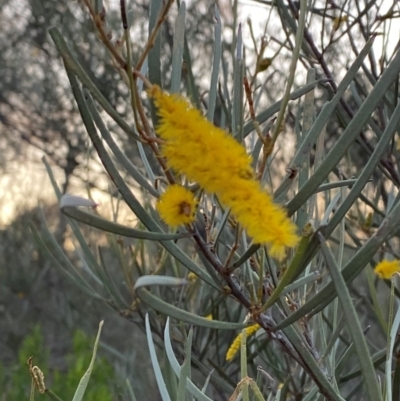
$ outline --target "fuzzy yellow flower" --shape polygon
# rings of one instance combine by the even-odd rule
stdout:
[[[197,201],[189,190],[179,185],[173,185],[167,188],[166,192],[162,195],[157,203],[157,209],[163,221],[172,227],[175,227],[184,224],[188,224],[194,221]]]
[[[161,150],[163,155],[167,160],[169,167],[195,181],[208,192],[214,193],[221,199],[222,203],[231,209],[232,213],[237,220],[246,230],[256,243],[268,245],[271,255],[278,258],[283,258],[286,247],[294,247],[297,243],[296,227],[287,216],[285,211],[278,205],[274,204],[270,195],[262,189],[261,185],[255,178],[251,165],[252,159],[246,152],[245,148],[232,137],[228,132],[216,127],[204,118],[199,111],[191,106],[185,99],[178,95],[170,95],[163,93],[159,87],[154,86],[148,91],[159,110],[160,122],[156,132],[165,141]]]
[[[389,279],[396,273],[400,273],[400,260],[395,260],[391,261],[387,260],[383,260],[377,264],[374,270],[375,274],[378,275],[379,278],[384,279]]]
[[[226,354],[226,361],[231,361],[239,351],[242,339],[242,333],[240,333],[234,340],[231,344]],[[259,324],[255,324],[250,326],[245,329],[246,337],[248,337],[257,332],[261,327]]]

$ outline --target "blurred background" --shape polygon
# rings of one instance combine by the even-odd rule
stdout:
[[[121,390],[124,378],[130,377],[137,393],[151,400],[159,399],[158,393],[151,383],[153,375],[145,347],[142,326],[129,321],[104,304],[86,295],[57,271],[50,260],[42,254],[33,240],[28,224],[38,222],[38,214],[42,212],[57,239],[72,260],[78,261],[66,222],[59,211],[56,198],[42,161],[44,156],[52,167],[61,191],[86,196],[89,192],[100,204],[102,216],[112,216],[116,200],[116,191],[110,185],[90,143],[72,95],[61,60],[48,34],[49,27],[57,26],[87,72],[106,98],[127,121],[131,121],[128,90],[97,38],[93,25],[82,2],[75,0],[61,2],[54,0],[0,0],[0,315],[0,390],[0,400],[26,399],[30,383],[26,360],[33,354],[52,375],[55,388],[67,395],[82,375],[90,358],[94,338],[100,320],[105,320],[99,354],[104,360],[96,373],[105,386],[92,391],[92,399],[106,400]],[[340,80],[373,25],[386,34],[378,38],[375,45],[375,60],[370,60],[369,71],[374,79],[380,75],[380,69],[398,43],[398,33],[389,35],[391,18],[396,16],[395,1],[370,2],[361,22],[355,19],[367,6],[362,0],[349,6],[341,0],[336,3],[332,1],[312,2],[308,22],[316,44],[323,52],[327,64],[334,77]],[[266,40],[264,68],[257,77],[263,89],[258,103],[259,111],[281,99],[291,55],[291,41],[285,42],[284,15],[276,10],[272,12],[270,1],[218,1],[222,21],[224,42],[223,55],[229,65],[233,58],[233,43],[237,33],[234,29],[239,21],[242,25],[246,51],[246,69],[253,75],[256,61],[249,20],[257,42]],[[205,94],[209,85],[215,17],[213,1],[187,1],[186,33],[189,43],[196,83],[200,94]],[[138,58],[148,35],[149,0],[127,1],[132,30],[133,58]],[[292,102],[285,123],[289,133],[277,154],[274,165],[278,177],[283,175],[296,143],[296,115],[299,105]],[[177,9],[175,5],[162,31],[162,59],[164,87],[168,88],[174,24]],[[109,30],[116,40],[121,34],[119,1],[104,0]],[[137,151],[124,133],[119,132],[118,141],[130,159],[139,161]],[[340,20],[341,10],[347,6],[358,27],[349,34],[344,20]],[[329,147],[342,130],[340,124],[331,124],[328,128],[326,143]],[[362,165],[367,154],[356,147],[349,156],[354,166]],[[306,66],[299,65],[294,89],[306,84]],[[107,247],[105,239],[88,231],[87,235],[95,246]],[[117,254],[112,249],[103,249],[112,269]],[[327,98],[327,92],[318,89],[316,103],[319,108]],[[357,107],[357,98],[348,93],[348,103]],[[360,88],[372,86],[370,81],[359,79]],[[126,211],[126,221],[134,224],[137,219]],[[317,67],[317,78],[326,78],[324,71]],[[344,173],[349,177],[355,172],[343,166]],[[354,42],[354,49],[349,44],[349,35]],[[215,122],[219,119],[217,104]]]

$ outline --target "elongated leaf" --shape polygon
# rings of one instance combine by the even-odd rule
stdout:
[[[396,363],[394,376],[393,381],[393,390],[392,401],[400,401],[400,357],[398,354],[396,358]]]
[[[193,335],[193,328],[191,327],[185,346],[185,359],[183,364],[180,370],[179,381],[177,401],[186,401],[186,392],[187,380],[190,379],[191,357],[191,351]]]
[[[84,292],[90,296],[96,299],[103,301],[107,301],[94,290],[82,277],[77,274],[71,273],[76,271],[72,265],[68,265],[70,262],[66,256],[62,253],[58,253],[60,249],[54,250],[51,245],[50,232],[47,232],[43,235],[44,239],[39,233],[35,226],[31,223],[30,227],[33,237],[38,246],[49,258],[54,264],[54,266],[60,270],[61,274],[65,275],[71,282]],[[63,264],[67,264],[67,267],[64,267]]]
[[[186,3],[183,0],[179,8],[178,15],[176,20],[175,31],[173,40],[172,63],[171,80],[171,84],[170,93],[179,93],[180,89],[181,78],[182,72],[182,66],[184,46],[185,26]]]
[[[346,179],[348,180],[337,181],[324,184],[320,185],[316,191],[315,193],[327,191],[331,189],[333,189],[347,186],[350,187],[358,181],[355,179]]]
[[[294,81],[296,69],[300,53],[301,48],[303,43],[303,39],[306,21],[307,9],[307,5],[306,0],[299,0],[300,7],[297,19],[297,26],[295,30],[295,45],[291,55],[291,63],[289,69],[289,73],[287,79],[284,96],[283,97],[282,102],[277,118],[275,129],[272,135],[272,140],[275,142],[281,130],[281,126],[284,116],[290,97],[290,91]]]
[[[187,89],[187,93],[190,100],[193,105],[200,110],[202,109],[202,103],[199,92],[198,87],[195,82],[195,74],[193,70],[191,54],[186,35],[185,34],[184,41],[184,45],[183,60],[184,66],[186,70],[184,75]]]
[[[252,244],[244,253],[233,265],[236,268],[240,266],[246,262],[255,252],[257,252],[260,247],[260,244]]]
[[[338,163],[351,145],[356,139],[361,129],[367,121],[394,81],[400,72],[400,51],[385,70],[365,101],[328,154],[326,156],[321,164],[314,174],[301,189],[290,202],[288,206],[290,215],[299,208],[307,200]]]
[[[84,87],[83,91],[90,113],[92,116],[94,121],[102,136],[116,157],[118,161],[127,171],[131,176],[140,186],[148,191],[152,196],[158,197],[159,193],[148,181],[141,173],[133,164],[119,147],[106,127],[88,90]]]
[[[220,329],[233,330],[245,327],[248,325],[241,323],[232,323],[214,320],[210,320],[189,312],[183,310],[151,294],[145,287],[161,285],[172,286],[181,286],[187,284],[186,280],[184,280],[172,277],[162,276],[142,276],[137,281],[134,288],[138,297],[148,305],[159,312],[176,319],[193,325],[215,329]]]
[[[303,235],[297,248],[296,253],[291,262],[288,268],[279,282],[277,286],[265,304],[262,306],[261,311],[264,311],[271,307],[279,298],[285,289],[286,286],[291,283],[298,273],[299,265],[309,241],[310,237],[313,233],[311,225],[309,225],[308,229],[304,231]]]
[[[162,87],[161,74],[161,38],[160,36],[162,31],[159,31],[154,43],[148,54],[148,59],[149,79],[152,83]],[[156,26],[162,7],[163,3],[158,0],[153,0],[150,2],[149,23],[149,36]]]
[[[98,134],[92,119],[81,90],[75,76],[69,71],[68,66],[66,66],[68,77],[70,80],[72,89],[80,111],[84,123],[87,131],[98,154],[103,165],[129,207],[149,230],[155,232],[162,232],[161,228],[157,224],[146,211],[134,195],[123,179],[112,161],[101,140]],[[173,256],[204,281],[216,288],[216,285],[209,275],[199,267],[181,250],[172,242],[168,241],[160,242]]]
[[[287,327],[283,330],[291,345],[296,351],[299,357],[299,361],[302,365],[307,367],[307,371],[312,373],[313,380],[319,388],[319,390],[327,399],[331,399],[335,401],[345,401],[336,390],[328,379],[326,373],[323,369],[322,364],[318,363],[311,351],[310,347],[304,345],[306,341],[298,329],[294,325]]]
[[[386,358],[386,348],[385,348],[381,350],[380,350],[373,355],[372,358],[373,364],[376,370],[385,362]],[[340,376],[339,382],[345,382],[353,379],[358,377],[362,375],[362,371],[358,368],[347,374],[343,376]],[[351,344],[349,348],[354,347],[354,344]],[[353,355],[350,353],[349,358]],[[346,353],[346,358],[347,356],[347,351]]]
[[[314,91],[310,91],[304,96],[303,119],[303,126],[301,132],[299,136],[299,143],[305,139],[307,134],[310,130],[312,126],[314,119],[315,109],[314,104],[314,100],[315,96]],[[300,167],[298,175],[298,188],[302,187],[309,177],[310,173],[310,157],[305,157]],[[297,213],[296,220],[296,225],[303,228],[309,219],[309,207],[308,203],[304,203],[299,209]],[[315,81],[315,68],[310,68],[307,72],[307,84]]]
[[[366,395],[370,401],[382,401],[382,396],[378,384],[377,379],[370,354],[360,322],[353,304],[349,290],[331,251],[326,243],[324,238],[321,233],[317,233],[318,237],[321,244],[321,248],[334,285],[347,323],[347,328],[351,335],[364,378],[364,383],[366,390]]]
[[[398,329],[400,325],[400,308],[398,307],[390,332],[389,339],[387,347],[387,351],[385,367],[386,389],[386,401],[393,401],[392,395],[394,387],[392,387],[392,365],[394,346],[395,340],[397,337]]]
[[[72,401],[80,401],[83,399],[90,377],[93,369],[96,356],[102,328],[104,321],[100,321],[99,327],[97,335],[95,342],[91,361],[89,367],[82,378],[81,379]]]
[[[63,213],[69,217],[86,224],[104,231],[127,237],[150,240],[161,241],[172,240],[187,237],[191,235],[187,233],[177,234],[169,234],[157,232],[150,232],[132,228],[105,219],[97,215],[78,209],[69,207],[65,207],[61,209]]]
[[[140,140],[140,138],[136,132],[132,129],[110,104],[97,87],[91,80],[88,75],[73,55],[63,37],[57,27],[50,27],[49,33],[58,51],[63,58],[66,67],[70,69],[89,90],[95,99],[118,125],[127,133],[135,139]]]
[[[180,376],[181,368],[178,361],[175,356],[172,346],[170,335],[170,320],[168,317],[164,332],[164,338],[166,354],[170,364],[176,376],[178,377]],[[197,400],[202,401],[213,401],[196,387],[190,379],[187,379],[186,387],[189,391]]]
[[[334,111],[345,91],[355,77],[365,58],[368,54],[373,44],[373,37],[366,44],[352,65],[339,85],[336,94],[329,103],[325,104],[323,108],[308,133],[305,139],[297,150],[295,155],[291,163],[292,167],[297,169],[302,164],[305,157],[309,157],[310,152],[323,128]],[[277,200],[280,201],[286,193],[294,179],[289,173],[274,194]]]
[[[232,116],[232,133],[240,143],[243,141],[243,88],[244,66],[244,61],[242,53],[243,51],[243,43],[241,25],[239,25],[237,38],[236,49],[236,56],[234,59],[234,76],[233,93]]]
[[[128,378],[126,381],[128,389],[129,395],[130,395],[131,401],[137,401],[137,399],[135,395],[129,380]]]
[[[400,223],[400,203],[397,203],[382,223],[379,229],[349,261],[342,270],[343,277],[347,284],[348,284],[358,276],[363,269],[372,259],[380,247],[386,240],[391,233],[396,229]],[[281,329],[296,321],[307,314],[311,316],[323,310],[336,296],[336,292],[333,283],[331,282],[323,287],[320,292],[314,296],[302,306],[288,317],[278,324],[274,330]],[[316,240],[316,236],[312,239]]]
[[[215,18],[216,22],[214,30],[214,35],[213,58],[213,64],[211,76],[209,93],[208,102],[207,119],[212,122],[214,121],[215,104],[216,104],[219,69],[221,60],[222,45],[221,44],[221,33],[222,29],[221,24],[221,18],[219,10],[217,4],[214,7]]]
[[[278,112],[281,106],[282,100],[280,100],[269,107],[265,110],[256,115],[256,120],[261,124],[265,122],[271,118],[274,114]],[[296,90],[291,93],[289,99],[291,100],[295,100],[304,95],[308,92],[312,90],[320,83],[327,80],[321,79],[315,81]],[[243,130],[244,137],[250,134],[254,129],[254,125],[251,120],[244,125]]]
[[[299,288],[305,285],[315,281],[321,278],[321,274],[317,271],[315,271],[297,280],[286,286],[282,294],[286,294]]]
[[[158,360],[155,349],[154,343],[152,338],[152,334],[148,315],[146,312],[145,322],[146,330],[146,335],[152,364],[156,379],[158,388],[163,401],[171,401],[170,397],[168,393]]]
[[[322,228],[325,239],[329,236],[344,217],[348,210],[353,204],[358,195],[362,190],[379,162],[396,130],[400,120],[400,103],[396,109],[379,142],[354,186],[336,211],[328,225]],[[393,208],[389,214],[394,217],[389,221],[387,216],[380,228],[386,233],[379,232],[372,236],[370,239],[346,265],[343,270],[343,275],[347,283],[350,283],[362,270],[369,262],[387,237],[400,221],[399,216],[393,214]],[[332,283],[328,283],[323,289],[304,305],[277,326],[284,327],[284,325],[292,323],[306,314],[312,311],[316,313],[326,307],[336,296]],[[318,242],[315,237],[311,240],[307,249],[304,254],[303,263],[303,268],[308,264],[315,252],[318,246]],[[399,205],[395,205],[396,210]]]

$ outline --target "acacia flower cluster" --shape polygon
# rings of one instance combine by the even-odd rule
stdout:
[[[374,270],[375,274],[378,275],[379,278],[384,279],[389,279],[396,273],[400,273],[400,260],[394,259],[396,260],[391,261],[384,259],[386,260],[383,260],[377,264]]]
[[[197,205],[197,201],[189,190],[179,185],[170,185],[157,202],[157,209],[161,217],[169,226],[174,227],[185,224],[191,223],[195,218],[195,213]]]
[[[157,129],[157,133],[165,142],[161,149],[162,155],[166,158],[169,167],[195,181],[207,192],[216,194],[224,205],[230,208],[233,215],[253,239],[255,243],[265,244],[269,246],[270,255],[279,258],[284,256],[285,247],[294,247],[297,243],[296,227],[287,216],[285,210],[278,205],[273,203],[271,196],[264,190],[256,179],[251,164],[251,157],[247,154],[246,149],[233,138],[228,132],[216,127],[204,118],[199,111],[191,106],[182,96],[165,94],[158,86],[152,86],[149,93],[158,108],[158,112],[160,119]]]
[[[230,361],[234,358],[238,351],[239,351],[242,339],[242,333],[240,333],[234,340],[231,344],[227,352],[225,357],[226,361]],[[250,326],[245,329],[246,337],[248,337],[252,335],[258,331],[261,327],[259,324],[255,324]]]

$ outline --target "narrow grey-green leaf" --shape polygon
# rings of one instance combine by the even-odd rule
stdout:
[[[207,319],[181,309],[171,304],[166,302],[152,294],[145,287],[156,285],[179,286],[186,284],[186,280],[184,280],[172,277],[160,276],[142,276],[137,281],[134,288],[139,298],[148,305],[159,312],[176,319],[193,325],[215,329],[219,329],[232,330],[245,327],[248,325],[247,324],[239,323],[233,323]]]
[[[353,302],[345,281],[331,251],[326,243],[325,239],[321,233],[317,233],[321,245],[321,249],[325,259],[333,284],[335,287],[347,324],[347,328],[351,335],[363,375],[364,379],[364,383],[366,390],[366,395],[370,401],[382,401],[382,397],[368,347],[365,338],[357,313],[354,307]]]
[[[314,91],[309,91],[304,97],[304,104],[302,116],[303,120],[302,129],[300,135],[301,135],[300,139],[299,144],[305,139],[307,134],[310,130],[312,126],[314,119],[315,108],[314,105],[314,100],[315,96]],[[310,172],[310,157],[305,156],[299,170],[298,177],[298,188],[300,189],[304,184],[308,180]],[[297,213],[296,219],[296,223],[298,227],[302,227],[306,224],[309,219],[308,215],[309,211],[309,203],[304,203],[299,209]],[[307,72],[307,84],[315,81],[315,68],[309,68]],[[311,210],[310,213],[314,213]]]
[[[82,93],[76,78],[70,70],[66,66],[68,78],[70,79],[72,89],[76,100],[84,123],[87,131],[96,150],[103,165],[129,207],[149,230],[153,232],[162,232],[161,228],[157,224],[146,211],[137,199],[125,182],[111,159],[103,144],[101,139],[98,134]],[[215,288],[217,287],[209,275],[199,267],[180,249],[171,241],[162,241],[161,243],[173,256],[204,281],[208,283]]]
[[[175,234],[171,234],[156,232],[150,232],[132,228],[105,219],[99,216],[80,209],[68,207],[65,207],[61,209],[64,214],[71,218],[104,231],[127,237],[150,240],[161,241],[172,240],[187,237],[191,235],[187,233]]]
[[[110,104],[90,78],[83,68],[76,59],[70,50],[59,30],[55,27],[50,27],[49,33],[53,40],[59,53],[63,58],[66,67],[70,69],[89,90],[93,96],[97,101],[116,123],[127,133],[135,139],[140,140],[139,136],[125,121]]]
[[[347,263],[342,270],[343,277],[348,284],[358,276],[363,269],[373,258],[380,247],[393,232],[397,229],[400,224],[400,202],[395,205],[391,211],[383,221],[378,230],[358,251]],[[302,306],[288,317],[278,324],[275,330],[281,329],[293,323],[302,317],[306,315],[312,316],[326,307],[336,296],[336,292],[333,283],[329,282],[315,295]],[[315,236],[310,242],[316,239]]]
[[[52,246],[50,237],[51,235],[50,231],[48,231],[43,235],[44,239],[42,237],[39,233],[35,226],[31,223],[30,228],[35,241],[40,249],[45,253],[54,264],[55,267],[64,275],[70,280],[80,289],[85,293],[94,298],[102,301],[106,301],[103,297],[98,294],[84,279],[77,274],[71,273],[76,271],[70,262],[60,249],[54,250]],[[64,268],[63,264],[68,265]]]
[[[261,112],[256,116],[256,120],[261,124],[265,122],[269,119],[276,113],[278,112],[281,106],[282,99],[269,107],[265,110]],[[289,99],[291,100],[295,100],[304,95],[308,92],[312,90],[320,83],[325,81],[324,78],[316,81],[302,87],[296,90],[291,93]],[[250,121],[245,124],[243,129],[244,137],[248,135],[254,130],[254,126],[253,121]]]
[[[213,65],[211,75],[210,86],[209,91],[208,102],[207,119],[213,123],[218,87],[218,82],[219,70],[221,59],[222,46],[221,45],[221,33],[222,29],[221,24],[221,19],[219,9],[217,5],[214,6],[215,19],[216,21],[214,31],[213,61]]]
[[[346,401],[337,392],[333,387],[327,376],[325,371],[322,370],[322,365],[317,362],[309,346],[305,346],[305,338],[297,327],[295,325],[287,327],[283,330],[288,339],[298,354],[299,361],[303,366],[307,366],[307,370],[313,376],[313,380],[318,386],[321,393],[328,399],[336,401]]]
[[[193,335],[193,328],[191,327],[189,331],[189,334],[186,341],[185,348],[185,359],[183,364],[180,370],[178,390],[177,401],[186,401],[186,392],[187,380],[190,379],[191,357],[191,350]]]
[[[234,75],[233,92],[232,115],[232,133],[240,143],[243,139],[243,89],[244,67],[244,62],[242,53],[243,51],[243,44],[241,24],[239,24],[236,47],[236,56],[234,59]]]
[[[161,38],[162,30],[159,30],[154,42],[153,46],[150,50],[148,54],[148,73],[149,81],[154,84],[159,86],[161,88],[163,87],[162,83],[161,68]],[[151,0],[150,4],[149,19],[149,37],[156,26],[160,13],[162,9],[163,2],[156,0]],[[157,109],[154,104],[154,102],[150,102],[151,111],[151,115],[154,127],[158,126],[158,120]]]
[[[298,288],[315,281],[321,278],[321,276],[320,272],[316,271],[315,271],[297,280],[286,286],[281,295],[286,294],[297,289]]]
[[[305,139],[297,150],[295,155],[291,163],[292,167],[297,169],[302,164],[305,157],[309,157],[309,154],[317,139],[321,132],[323,132],[323,128],[334,111],[337,105],[340,101],[345,91],[352,81],[360,68],[365,58],[368,54],[373,44],[374,38],[371,38],[366,44],[338,86],[336,94],[329,103],[325,104],[307,135]],[[278,201],[283,198],[294,178],[289,173],[284,179],[274,194]]]
[[[325,237],[327,238],[333,231],[345,215],[364,188],[365,184],[370,178],[392,138],[400,121],[400,102],[394,112],[379,142],[358,179],[329,222],[328,225],[322,228]],[[343,270],[343,274],[347,283],[351,282],[362,270],[372,258],[381,245],[386,239],[380,231],[379,236],[373,235],[370,239],[346,265]],[[289,317],[279,324],[278,327],[283,327],[287,324],[290,324],[314,310],[315,313],[321,310],[335,298],[335,292],[331,282],[317,294]],[[389,222],[386,217],[381,226],[385,231],[387,236],[396,226],[396,222],[400,223],[399,217],[391,210],[390,213],[393,217]],[[318,246],[318,242],[314,237],[310,242],[303,259],[304,268],[315,252]]]
[[[131,385],[129,379],[126,379],[127,386],[131,401],[137,401],[137,399],[135,395]]]
[[[180,93],[180,87],[182,71],[182,66],[184,46],[185,27],[186,4],[183,0],[179,8],[178,15],[176,20],[175,29],[173,40],[172,63],[171,78],[171,82],[170,93]]]
[[[127,171],[131,176],[138,184],[149,192],[152,196],[158,197],[159,195],[158,191],[157,191],[133,164],[119,147],[109,131],[106,127],[88,90],[84,87],[83,93],[87,102],[87,105],[95,123],[99,130],[102,136],[116,157],[118,161]]]
[[[355,141],[361,129],[368,120],[370,116],[387,92],[394,81],[398,77],[400,70],[400,50],[395,57],[384,71],[369,95],[333,147],[326,156],[321,164],[314,174],[301,189],[290,202],[288,206],[290,215],[299,208],[307,200],[338,163],[352,143]]]
[[[148,314],[146,312],[145,320],[146,334],[150,356],[158,387],[161,396],[163,401],[171,401],[170,397],[168,393],[158,360],[154,344],[152,337],[152,333],[149,320]]]
[[[261,310],[264,311],[271,307],[279,298],[284,291],[287,285],[291,284],[293,280],[298,274],[299,264],[304,254],[306,248],[309,242],[310,237],[313,232],[310,224],[309,227],[303,233],[302,237],[298,246],[295,254],[289,266],[273,292],[266,302],[262,307]]]
[[[387,352],[385,365],[386,391],[386,401],[393,401],[392,392],[393,394],[392,379],[392,365],[394,346],[395,340],[398,335],[398,330],[400,323],[400,307],[398,307],[392,326],[390,330],[390,334],[388,343],[387,348]]]
[[[93,369],[100,337],[101,331],[104,321],[100,321],[99,327],[95,342],[93,351],[91,361],[87,370],[84,375],[81,379],[72,401],[80,401],[83,399],[90,377]]]
[[[315,193],[322,192],[342,187],[350,187],[357,182],[357,179],[348,179],[346,180],[330,182],[325,184],[320,185],[315,192]]]
[[[168,317],[164,332],[164,336],[165,350],[170,364],[176,376],[180,375],[181,368],[177,359],[174,353],[172,346],[170,334],[170,320]],[[213,401],[196,387],[190,379],[188,379],[186,384],[189,391],[197,400],[202,401]]]

